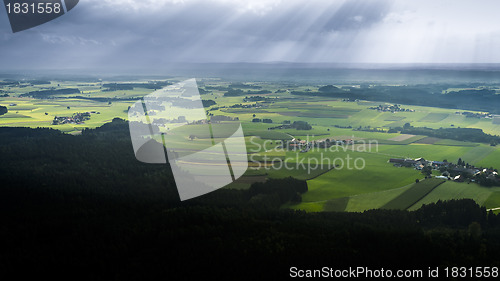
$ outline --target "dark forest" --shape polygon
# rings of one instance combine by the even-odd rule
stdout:
[[[399,269],[426,268],[434,266],[500,266],[500,217],[488,212],[471,200],[440,202],[422,207],[419,211],[376,210],[359,213],[308,213],[279,208],[308,189],[306,182],[290,178],[255,184],[248,190],[222,189],[192,200],[180,202],[169,165],[144,165],[134,158],[126,121],[116,119],[100,128],[83,131],[81,136],[67,135],[52,129],[0,128],[0,180],[1,184],[0,209],[0,278],[6,280],[7,276],[76,280],[174,280],[181,277],[186,280],[196,277],[239,280],[284,279],[288,277],[290,267],[316,268],[326,266],[344,269],[353,266],[370,266]]]

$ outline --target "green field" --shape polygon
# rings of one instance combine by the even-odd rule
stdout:
[[[434,203],[440,201],[464,199],[472,199],[481,205],[491,208],[500,208],[500,187],[491,188],[483,187],[473,183],[461,183],[450,181],[445,181],[438,179],[431,179],[419,182],[418,184],[413,183],[403,187],[384,191],[337,198],[323,201],[311,202],[307,202],[291,206],[293,209],[302,209],[310,211],[337,211],[360,212],[372,209],[402,209],[415,210],[419,209],[422,205]]]
[[[323,211],[330,212],[341,212],[345,211],[349,201],[349,197],[344,197],[342,198],[338,198],[329,200],[324,203],[323,207]]]
[[[479,144],[470,142],[453,140],[447,139],[440,139],[433,143],[433,144],[437,145],[454,146],[464,146],[475,147],[479,146]]]
[[[379,145],[379,152],[387,155],[392,157],[406,157],[414,159],[415,158],[423,157],[426,159],[436,161],[441,161],[445,159],[449,161],[455,162],[474,147],[448,146],[437,145],[417,144],[411,144],[409,145]]]
[[[385,116],[384,121],[401,121],[407,118],[403,116],[399,116],[391,115],[386,117]]]
[[[361,212],[372,209],[379,209],[390,201],[399,196],[413,186],[412,184],[406,186],[390,190],[372,193],[359,195],[351,196],[347,205],[345,211],[354,212]]]
[[[430,122],[435,123],[439,122],[443,120],[449,116],[449,114],[445,113],[429,113],[429,114],[420,120],[418,121],[421,122]]]
[[[335,169],[320,176],[312,180],[308,181],[309,191],[303,195],[303,202],[307,202],[322,201],[335,198],[348,197],[354,195],[374,192],[392,189],[407,185],[420,176],[418,172],[412,169],[407,169],[403,168],[397,169],[387,162],[387,158],[382,155],[366,153],[353,152],[347,153],[341,152],[332,155],[334,158],[345,159],[349,156],[354,159],[363,158],[366,162],[366,166],[364,170],[350,169],[346,165],[341,169]]]
[[[288,203],[288,204],[283,205],[282,209],[286,209],[288,208],[296,210],[303,210],[309,212],[323,212],[326,201],[322,201],[320,202],[305,202],[300,204],[300,205]]]
[[[484,203],[485,207],[490,208],[500,208],[500,191],[495,191],[491,193],[491,194]]]
[[[288,134],[281,131],[267,130],[245,130],[244,132],[245,136],[257,136],[263,139],[278,140],[289,140],[293,138]]]
[[[479,163],[490,155],[496,150],[494,147],[486,145],[482,145],[474,148],[465,153],[461,158],[466,162],[475,165]]]
[[[500,149],[498,146],[496,149],[492,151],[492,152],[477,163],[477,165],[479,165],[485,167],[499,167],[500,157]]]
[[[127,119],[127,108],[134,102],[128,101],[123,101],[108,103],[74,99],[54,99],[49,102],[42,100],[23,98],[0,98],[0,105],[4,105],[8,107],[9,111],[6,115],[0,117],[0,126],[48,127],[67,132],[78,131],[84,128],[93,128],[101,126],[105,123],[109,122],[116,117]],[[97,113],[91,115],[91,119],[83,124],[51,125],[55,116],[62,116],[71,117],[74,113],[81,112],[90,112],[93,111]],[[18,104],[15,106],[10,106],[10,104]]]
[[[394,209],[405,210],[411,207],[430,193],[436,188],[440,185],[444,183],[444,180],[436,179],[427,179],[414,184],[409,188],[393,199],[381,207],[381,209]]]
[[[436,202],[439,200],[443,201],[447,200],[460,199],[472,199],[476,201],[479,205],[484,205],[486,201],[489,197],[495,191],[500,191],[500,188],[490,188],[482,187],[476,184],[472,183],[469,184],[465,183],[461,183],[450,181],[448,181],[438,186],[431,192],[426,196],[417,202],[408,209],[411,210],[415,210],[421,207],[422,205]]]

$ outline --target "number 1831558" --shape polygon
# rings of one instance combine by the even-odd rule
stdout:
[[[11,13],[18,14],[55,14],[64,13],[60,3],[12,3],[6,4],[7,11],[10,15]]]

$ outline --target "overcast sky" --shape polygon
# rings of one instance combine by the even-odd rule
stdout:
[[[0,69],[72,68],[76,69],[109,68],[157,68],[173,62],[273,62],[278,61],[297,62],[362,63],[500,63],[500,1],[496,0],[364,0],[282,0],[80,0],[80,4],[67,14],[53,21],[26,31],[12,34],[4,8],[0,9]]]

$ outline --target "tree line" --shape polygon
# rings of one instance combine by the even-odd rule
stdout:
[[[354,100],[358,99],[362,100],[381,101],[393,103],[436,107],[458,109],[464,109],[480,111],[488,111],[496,114],[500,114],[500,109],[496,105],[500,103],[500,95],[496,95],[496,91],[488,89],[481,89],[454,91],[443,94],[441,93],[450,88],[474,88],[478,86],[477,84],[456,85],[442,84],[430,84],[428,85],[386,86],[381,85],[354,87],[338,87],[330,85],[319,87],[318,91],[293,91],[290,93],[294,95],[317,96],[323,96],[341,98]]]
[[[447,139],[462,141],[477,142],[490,144],[495,145],[500,143],[500,136],[492,135],[484,133],[483,129],[475,128],[443,128],[435,129],[424,127],[414,127],[407,123],[402,127],[394,128],[404,134],[424,135],[426,136]]]
[[[78,88],[66,88],[64,89],[57,89],[45,90],[33,91],[19,95],[21,97],[29,97],[41,99],[46,98],[48,98],[55,95],[59,95],[78,94],[81,92]]]
[[[8,108],[4,106],[0,106],[0,116],[5,114],[8,113]]]
[[[156,90],[172,84],[171,82],[163,81],[150,81],[152,82],[142,83],[107,83],[102,85],[103,88],[107,88],[102,91],[108,91],[127,90],[132,90],[135,88],[140,88],[151,89]]]

